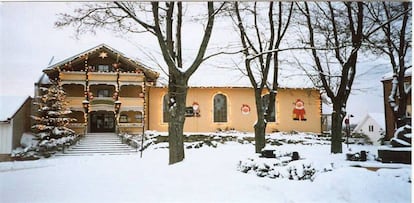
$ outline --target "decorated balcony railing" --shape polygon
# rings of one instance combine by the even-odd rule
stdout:
[[[62,84],[84,84],[86,79],[86,75],[85,72],[79,71],[63,71],[59,73],[59,77],[62,82]]]
[[[84,128],[86,125],[86,123],[69,123],[68,126],[70,128]]]
[[[144,98],[138,97],[119,97],[119,99],[121,102],[122,103],[121,108],[126,107],[143,107],[144,103]]]
[[[133,127],[138,128],[142,128],[143,126],[143,124],[141,123],[120,123],[117,125],[121,128],[135,128]]]
[[[88,72],[88,79],[90,83],[105,81],[117,81],[117,73],[115,72]]]
[[[112,97],[96,97],[92,99],[94,100],[90,100],[90,111],[97,111],[101,110],[108,111],[114,111],[114,104],[115,102]]]
[[[127,72],[120,72],[119,75],[119,81],[121,85],[137,85],[141,84],[144,80],[144,75],[143,73]]]
[[[72,108],[82,108],[82,101],[86,99],[83,97],[66,97],[67,107]]]
[[[112,97],[94,97],[94,99],[90,101],[90,105],[97,105],[101,104],[108,105],[114,105],[114,101]]]

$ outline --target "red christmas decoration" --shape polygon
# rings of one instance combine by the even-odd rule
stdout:
[[[300,99],[297,99],[295,103],[295,106],[293,110],[293,120],[304,121],[306,121],[305,115],[306,113],[304,106],[304,102]]]
[[[246,115],[250,113],[251,109],[250,109],[249,105],[246,104],[242,104],[241,110],[242,114]]]

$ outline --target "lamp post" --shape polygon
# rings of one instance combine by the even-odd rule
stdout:
[[[86,136],[88,125],[88,120],[89,104],[90,104],[88,100],[84,100],[82,103],[83,109],[84,107],[85,117],[85,123],[86,125],[85,130],[85,134]]]
[[[347,142],[346,140],[347,144],[347,148],[349,148],[349,144],[350,128],[350,118],[355,117],[351,114],[348,114],[347,118],[345,120],[346,127],[347,137]]]
[[[122,102],[118,100],[114,102],[115,113],[116,121],[116,132],[119,133],[119,117],[120,109]]]

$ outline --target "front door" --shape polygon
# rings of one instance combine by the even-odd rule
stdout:
[[[115,119],[114,114],[113,112],[101,111],[97,111],[99,112],[95,112],[91,113],[91,123],[90,129],[92,133],[97,132],[114,132],[115,130]]]

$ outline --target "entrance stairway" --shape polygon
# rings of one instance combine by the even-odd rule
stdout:
[[[130,154],[135,153],[138,151],[126,144],[123,144],[120,138],[116,134],[112,133],[88,133],[76,144],[64,150],[64,152],[58,155],[68,156],[73,155],[83,155],[106,154],[113,155],[126,154]]]

